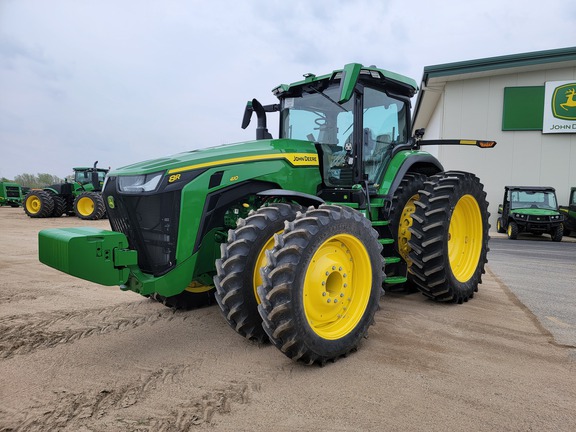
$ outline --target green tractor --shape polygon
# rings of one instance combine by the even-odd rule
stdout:
[[[310,364],[324,364],[354,351],[373,322],[383,290],[412,284],[433,301],[463,303],[472,298],[482,280],[488,247],[489,229],[486,195],[477,176],[467,172],[445,171],[438,160],[420,148],[429,144],[456,144],[494,147],[494,141],[456,140],[424,141],[422,129],[411,135],[410,100],[418,89],[415,80],[378,68],[349,63],[342,69],[319,77],[309,73],[299,82],[277,86],[272,92],[280,102],[264,106],[255,99],[247,103],[242,125],[246,129],[254,113],[257,119],[256,140],[177,154],[171,157],[134,164],[109,172],[103,192],[112,231],[85,228],[51,229],[39,233],[39,261],[72,275],[104,285],[116,285],[178,309],[205,305],[215,298],[227,323],[239,334],[253,341],[270,341],[289,358]],[[279,112],[279,138],[273,139],[266,126],[269,112]]]
[[[97,220],[106,216],[106,208],[101,195],[102,188],[108,169],[96,168],[97,160],[92,168],[84,167],[73,168],[74,172],[74,181],[51,185],[41,189],[31,189],[24,198],[24,210],[27,215],[32,218],[60,217],[64,214],[75,215],[84,220]]]
[[[497,220],[497,232],[502,233],[507,233],[508,238],[515,240],[520,233],[526,232],[536,236],[546,233],[550,235],[553,241],[560,242],[563,236],[563,216],[559,209],[556,198],[555,189],[551,187],[531,186],[505,186],[503,204],[499,205],[498,212],[501,216]]]
[[[17,207],[21,206],[23,201],[23,192],[22,188],[18,183],[12,182],[0,182],[0,206],[4,206]]]
[[[570,193],[568,206],[560,206],[559,209],[563,214],[564,218],[563,225],[563,235],[568,236],[576,233],[576,187],[572,187]]]

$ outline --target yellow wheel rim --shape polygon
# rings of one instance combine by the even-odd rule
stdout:
[[[372,279],[372,271],[369,254],[360,240],[350,234],[340,234],[326,240],[315,252],[306,271],[303,290],[303,304],[306,317],[309,325],[316,334],[325,339],[334,340],[344,337],[354,329],[364,315],[370,298]]]
[[[414,202],[420,198],[419,194],[414,194],[407,202],[402,212],[399,223],[398,230],[398,252],[407,263],[409,267],[412,263],[408,256],[411,249],[407,242],[411,239],[411,232],[407,229],[413,225],[412,215],[415,210],[415,206]]]
[[[88,216],[94,212],[94,203],[92,199],[88,197],[83,197],[78,200],[77,205],[77,209],[79,213],[83,216]]]
[[[40,211],[41,207],[41,201],[37,196],[33,195],[26,200],[26,209],[27,209],[29,213],[34,214],[38,213]]]
[[[459,200],[454,209],[449,227],[448,248],[448,255],[451,270],[456,279],[461,282],[467,282],[473,275],[478,265],[482,248],[483,239],[482,218],[479,206],[475,198],[470,195],[464,195]]]
[[[198,283],[200,282],[192,281],[185,290],[186,291],[197,294],[209,291],[214,288],[212,287],[214,286],[209,286]]]
[[[507,232],[508,236],[512,236],[512,227],[510,223],[508,226]]]
[[[497,231],[500,232],[501,230],[501,223],[499,218],[497,221]]]
[[[274,245],[274,236],[272,236],[261,249],[257,257],[253,273],[253,288],[254,294],[257,304],[261,304],[259,296],[257,292],[257,287],[263,283],[262,278],[260,273],[260,269],[266,266],[268,263],[266,255],[266,251],[272,249]],[[277,232],[277,234],[283,233],[283,230]]]

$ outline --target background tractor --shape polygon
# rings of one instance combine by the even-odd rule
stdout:
[[[560,206],[559,208],[562,213],[564,217],[563,226],[563,234],[568,237],[571,233],[574,234],[576,233],[576,187],[572,187],[570,193],[568,204],[567,206]]]
[[[507,233],[509,239],[517,239],[518,234],[526,232],[536,236],[546,233],[550,235],[553,241],[560,242],[563,236],[563,216],[559,209],[554,188],[550,187],[530,186],[505,186],[503,204],[499,205],[498,212],[502,216],[497,219],[497,231],[501,233]]]
[[[12,182],[0,182],[0,206],[5,206],[18,207],[22,205],[23,199],[23,189],[18,183]]]
[[[241,127],[246,128],[255,114],[257,119],[256,140],[178,154],[172,157],[130,165],[109,173],[103,192],[112,231],[81,228],[44,230],[39,233],[39,253],[41,262],[78,277],[105,285],[118,285],[176,308],[197,307],[215,298],[228,325],[247,339],[273,342],[287,357],[307,363],[323,364],[354,351],[373,321],[384,286],[388,289],[411,284],[432,300],[461,303],[473,298],[485,269],[489,228],[486,195],[477,176],[467,172],[445,171],[438,160],[420,148],[429,144],[456,144],[494,147],[494,141],[458,140],[424,141],[422,129],[411,134],[410,99],[418,89],[414,80],[379,68],[352,64],[321,77],[306,73],[302,81],[281,85],[272,90],[279,103],[264,106],[255,98],[247,104]],[[266,114],[279,111],[279,138],[274,139],[268,130]]]
[[[31,189],[24,198],[24,210],[28,216],[34,218],[59,217],[64,214],[75,215],[82,219],[89,220],[96,220],[105,217],[106,209],[101,194],[102,188],[108,169],[97,168],[97,160],[92,168],[82,167],[73,168],[74,172],[74,181],[51,185],[41,189]]]

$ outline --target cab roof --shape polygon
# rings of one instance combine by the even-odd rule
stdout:
[[[341,100],[346,100],[350,98],[352,90],[360,78],[365,78],[379,81],[383,84],[389,83],[393,85],[402,87],[411,98],[418,90],[418,85],[414,79],[374,66],[364,66],[358,63],[351,63],[346,65],[341,69],[335,70],[328,74],[317,76],[311,73],[304,74],[304,79],[290,84],[280,84],[272,90],[273,94],[279,97],[283,93],[288,92],[294,88],[320,81],[337,79],[341,81],[342,93]]]

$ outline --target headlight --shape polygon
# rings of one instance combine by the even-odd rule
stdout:
[[[522,219],[524,219],[526,215],[522,214],[514,213],[514,217]]]
[[[155,173],[143,175],[129,176],[118,176],[118,186],[121,192],[134,193],[147,192],[154,191],[158,186],[163,176],[163,172]]]

